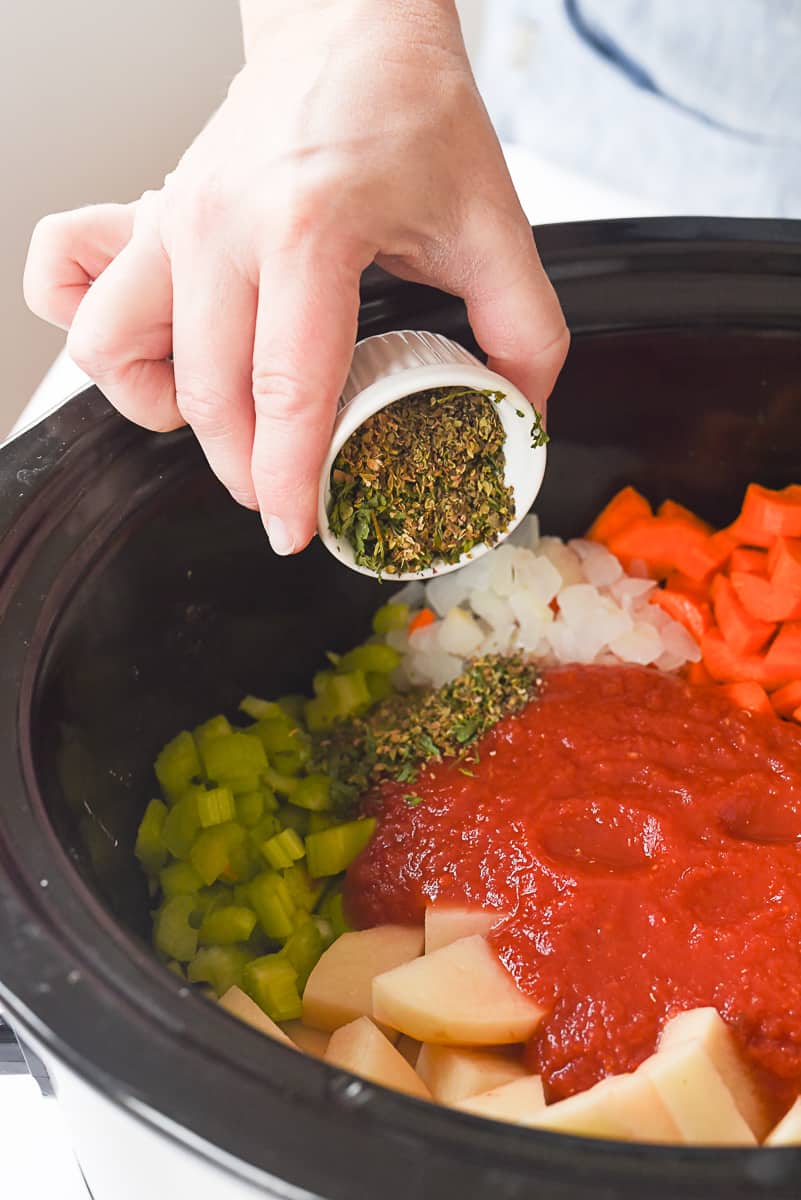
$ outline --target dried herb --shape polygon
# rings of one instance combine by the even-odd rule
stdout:
[[[493,402],[503,398],[500,392],[441,388],[403,398],[374,414],[349,438],[335,459],[331,474],[330,527],[334,534],[352,543],[356,563],[386,575],[425,569],[437,561],[454,562],[479,543],[495,544],[514,516],[514,494],[505,482],[504,430]]]
[[[433,759],[460,758],[473,764],[478,763],[478,753],[472,754],[469,747],[501,719],[523,709],[536,695],[541,684],[535,665],[518,656],[493,655],[474,660],[456,680],[438,689],[392,695],[362,716],[349,719],[316,736],[313,746],[313,769],[325,772],[332,780],[332,793],[339,807],[348,807],[370,788],[383,781],[414,782],[422,764]],[[404,798],[410,804],[414,796]]]
[[[533,450],[546,445],[550,439],[542,424],[542,419],[540,413],[534,409],[534,420],[531,431],[531,446]]]

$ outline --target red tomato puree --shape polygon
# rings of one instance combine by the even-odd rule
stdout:
[[[480,742],[478,764],[437,763],[412,785],[386,787],[381,794],[377,835],[349,873],[346,899],[351,917],[362,927],[384,922],[419,922],[432,901],[475,902],[507,915],[490,936],[499,957],[521,988],[546,1007],[548,1015],[526,1051],[531,1068],[542,1072],[551,1100],[583,1090],[609,1073],[628,1072],[652,1052],[665,1019],[683,1008],[715,1005],[780,1106],[801,1090],[801,732],[790,724],[740,711],[717,692],[638,667],[574,666],[548,671],[543,692],[523,713],[499,724]],[[412,805],[403,799],[410,791],[423,800]]]

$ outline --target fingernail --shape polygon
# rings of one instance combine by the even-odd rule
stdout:
[[[276,516],[267,516],[264,522],[271,545],[275,553],[281,556],[286,556],[292,554],[295,548],[295,542],[289,530],[283,520]]]

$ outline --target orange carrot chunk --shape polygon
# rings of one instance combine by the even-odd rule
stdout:
[[[703,662],[693,662],[688,665],[686,672],[686,678],[689,683],[700,686],[712,684],[714,682]]]
[[[765,667],[765,657],[761,655],[738,655],[726,642],[718,628],[712,628],[704,635],[701,645],[704,665],[713,679],[722,683],[746,681],[751,680],[768,687],[768,674]],[[785,679],[777,679],[774,686],[787,681]]]
[[[681,568],[686,575],[696,581],[703,581],[726,564],[736,546],[736,541],[727,530],[722,530],[707,537],[688,549],[683,559]]]
[[[801,593],[795,590],[776,587],[772,581],[754,573],[731,571],[730,580],[740,602],[749,614],[757,619],[769,621],[779,621],[801,619]]]
[[[773,490],[752,482],[746,490],[741,512],[731,529],[740,543],[751,546],[770,547],[777,537],[801,538],[801,485],[791,485],[781,490]]]
[[[712,591],[713,609],[718,626],[726,642],[737,654],[746,655],[756,653],[764,648],[776,631],[776,625],[759,619],[750,614],[741,603],[730,580],[724,574],[717,574],[713,582]]]
[[[588,539],[607,544],[610,538],[627,526],[638,520],[652,515],[652,510],[648,501],[634,487],[626,486],[611,499],[592,524],[586,535]]]
[[[424,628],[433,623],[436,619],[436,614],[429,608],[425,607],[420,610],[411,618],[408,628],[408,634],[410,635],[416,631]]]
[[[663,609],[670,616],[684,626],[698,642],[712,623],[711,608],[709,603],[677,591],[659,588],[652,593],[650,601]]]
[[[801,706],[792,713],[792,717],[791,719],[797,723],[801,724]]]
[[[801,599],[801,539],[780,537],[776,541],[768,554],[767,567],[770,575],[771,581],[775,588],[797,594]]]
[[[770,699],[764,688],[758,683],[751,681],[731,683],[721,685],[721,691],[725,694],[737,705],[741,708],[752,712],[771,716],[775,715]]]
[[[692,562],[702,544],[708,540],[705,534],[683,518],[671,517],[651,517],[636,521],[613,536],[607,543],[609,550],[618,557],[624,560],[638,559],[644,561],[654,574],[665,577],[672,570],[678,570],[696,579],[696,574],[686,569],[686,563]]]
[[[707,586],[694,580],[678,571],[673,571],[668,576],[665,585],[666,589],[672,592],[680,593],[704,602],[709,602],[709,590]]]
[[[801,620],[789,620],[783,624],[765,656],[765,669],[768,674],[777,677],[781,675],[786,676],[785,683],[801,676]]]
[[[657,516],[683,519],[708,536],[713,533],[713,528],[690,510],[684,506],[668,498],[657,508]]]
[[[801,677],[786,684],[771,694],[771,702],[776,713],[781,717],[790,718],[801,705]]]
[[[734,571],[766,575],[768,568],[768,553],[764,550],[738,546],[732,551],[727,565],[730,573]]]

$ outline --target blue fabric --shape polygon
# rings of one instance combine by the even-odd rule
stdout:
[[[486,50],[479,68],[479,83],[501,138],[523,144],[555,163],[679,213],[801,217],[801,0],[488,0]]]

